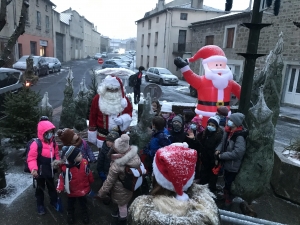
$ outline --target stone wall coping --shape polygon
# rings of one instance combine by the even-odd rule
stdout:
[[[300,165],[296,163],[295,163],[291,160],[290,160],[282,154],[282,153],[284,149],[284,147],[275,146],[274,148],[274,152],[275,152],[282,162],[293,165],[294,166],[299,167],[300,169]]]

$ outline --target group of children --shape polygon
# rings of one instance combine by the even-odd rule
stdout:
[[[38,154],[38,147],[36,143],[31,144],[27,160],[29,169],[37,182],[37,186],[35,195],[37,200],[37,210],[40,215],[45,214],[44,199],[44,190],[46,184],[49,193],[51,206],[57,207],[57,194],[66,191],[68,196],[67,217],[68,224],[73,224],[75,220],[75,204],[78,199],[82,213],[82,222],[87,225],[89,221],[87,206],[87,196],[91,191],[91,184],[94,180],[92,172],[89,167],[91,162],[97,162],[97,168],[98,174],[103,184],[97,196],[105,202],[109,202],[111,198],[118,207],[112,215],[122,221],[126,221],[127,215],[127,206],[132,197],[133,192],[123,187],[125,176],[125,166],[139,169],[141,161],[137,147],[129,145],[129,137],[126,133],[120,136],[118,132],[112,131],[108,134],[96,160],[92,151],[87,143],[71,129],[58,130],[57,134],[64,146],[60,157],[59,151],[54,139],[55,133],[55,127],[50,121],[42,120],[38,123],[38,137],[42,142],[42,152]],[[173,114],[172,105],[165,103],[161,106],[158,101],[154,101],[151,108],[156,114],[152,121],[151,127],[153,132],[149,144],[145,146],[141,154],[147,157],[149,164],[144,163],[149,175],[152,175],[152,163],[157,150],[173,143],[185,142],[199,154],[195,170],[195,182],[202,184],[208,184],[211,191],[215,193],[218,173],[218,169],[223,162],[225,186],[224,191],[225,203],[231,204],[232,196],[230,192],[231,184],[234,180],[239,170],[246,147],[245,139],[248,134],[242,125],[245,116],[240,113],[235,113],[228,116],[228,107],[219,107],[215,116],[210,117],[206,125],[202,126],[202,117],[196,114],[191,110],[184,110],[183,116]],[[60,170],[58,184],[55,188],[54,177],[55,169]]]

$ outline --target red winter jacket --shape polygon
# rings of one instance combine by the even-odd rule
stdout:
[[[91,188],[90,189],[90,184],[94,182],[92,171],[91,172],[88,165],[88,161],[85,159],[83,159],[80,164],[79,170],[76,166],[70,168],[69,171],[69,182],[70,194],[68,194],[68,197],[79,197],[84,196],[90,192]],[[67,168],[65,164],[62,167],[62,172],[59,177],[57,188],[57,190],[62,191],[64,190],[66,171]]]

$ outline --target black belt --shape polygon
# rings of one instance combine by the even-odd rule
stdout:
[[[198,104],[209,106],[218,106],[216,107],[225,106],[229,106],[229,103],[231,102],[222,102],[224,101],[214,102],[202,101],[198,100]]]

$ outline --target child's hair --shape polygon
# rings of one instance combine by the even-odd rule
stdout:
[[[185,122],[191,122],[191,121],[195,116],[196,115],[194,111],[187,109],[188,110],[183,110],[183,113],[185,118]]]
[[[152,123],[155,127],[156,130],[163,130],[165,126],[165,121],[163,117],[159,116],[155,116],[152,121]]]
[[[152,103],[155,103],[157,106],[157,112],[160,112],[161,108],[161,106],[158,100],[153,100]]]

